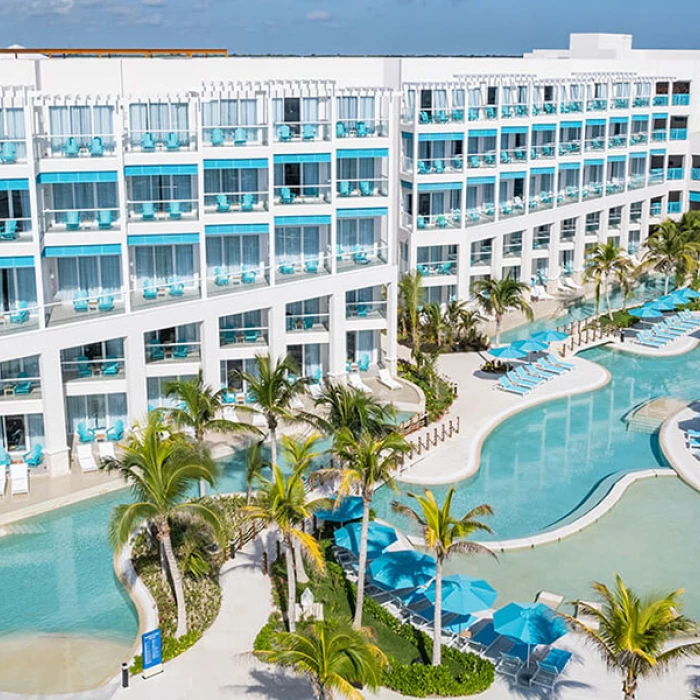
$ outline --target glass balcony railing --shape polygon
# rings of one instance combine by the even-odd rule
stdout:
[[[622,110],[629,109],[630,103],[629,98],[613,98],[611,101],[611,108],[617,110]]]
[[[626,183],[624,178],[612,178],[606,182],[605,188],[606,194],[616,194],[624,192]]]
[[[314,255],[294,256],[282,256],[277,258],[275,267],[277,283],[283,283],[288,281],[328,274],[331,272],[331,255],[327,252],[320,252]]]
[[[581,151],[581,140],[570,140],[572,141],[562,142],[559,144],[558,151],[560,156],[573,155],[578,155]]]
[[[117,142],[113,133],[100,133],[98,134],[53,134],[46,136],[40,136],[36,138],[36,145],[40,158],[96,158],[115,155]]]
[[[587,199],[591,199],[599,197],[603,195],[605,187],[603,182],[597,181],[591,181],[585,183],[582,189],[582,194],[583,198]]]
[[[437,124],[464,123],[465,111],[463,107],[456,107],[452,109],[444,108],[423,109],[419,111],[418,120],[420,124]]]
[[[385,137],[389,135],[389,124],[388,120],[372,119],[341,119],[336,122],[335,134],[337,138],[355,138],[378,137]],[[461,121],[464,121],[464,113],[462,109],[462,117]]]
[[[330,139],[331,135],[331,126],[329,121],[312,121],[290,122],[278,122],[273,125],[274,140],[278,142],[302,142],[325,141]]]
[[[532,160],[541,159],[553,159],[556,155],[556,147],[553,141],[552,142],[539,145],[533,145],[530,150],[530,156]]]
[[[671,128],[669,134],[670,140],[687,140],[688,136],[688,132],[687,128]]]
[[[662,213],[662,202],[652,202],[650,205],[650,215],[654,217],[659,217]]]
[[[457,260],[446,260],[444,261],[439,261],[421,262],[417,263],[416,268],[423,276],[448,275],[453,275],[457,274]]]
[[[605,146],[605,140],[603,136],[599,136],[601,137],[596,137],[585,140],[584,146],[586,151],[599,151],[604,150]]]
[[[700,181],[700,168],[693,167],[691,170],[691,179],[696,181]]]
[[[500,162],[503,164],[509,164],[515,162],[522,162],[527,160],[528,156],[528,150],[526,146],[502,150],[500,152]]]
[[[207,270],[207,289],[209,295],[214,295],[267,286],[269,282],[269,275],[270,269],[269,265],[262,264],[258,265],[228,266],[216,266]]]
[[[220,346],[243,345],[267,345],[269,341],[269,328],[266,326],[247,326],[241,327],[229,326],[220,328],[219,333]]]
[[[466,226],[470,226],[492,222],[495,218],[495,203],[483,203],[476,207],[468,209],[465,216],[465,222]]]
[[[144,152],[142,153],[193,151],[197,150],[197,134],[186,129],[173,129],[171,130],[133,130],[126,134],[124,141],[126,150],[132,152]]]
[[[481,119],[490,120],[494,120],[498,118],[498,108],[495,104],[482,107],[467,107],[467,117],[470,122],[476,121]]]
[[[462,172],[464,168],[464,161],[462,155],[454,155],[441,158],[428,159],[424,158],[417,161],[417,171],[419,175],[438,174],[442,174],[454,172]]]
[[[628,179],[628,189],[632,190],[641,188],[645,186],[645,181],[646,179],[644,173],[638,173],[634,174],[631,174]]]
[[[186,200],[165,200],[131,201],[127,202],[128,217],[130,221],[163,221],[198,220],[198,200],[194,199],[188,199]]]
[[[501,201],[499,204],[499,212],[501,218],[509,218],[525,214],[525,204],[522,198],[516,197],[517,198]]]
[[[473,266],[486,266],[490,267],[492,263],[492,253],[489,249],[485,251],[478,251],[472,252],[470,259],[470,264]]]
[[[0,166],[5,165],[13,165],[11,164],[26,162],[27,158],[27,151],[25,139],[20,139],[0,138]]]
[[[195,362],[201,360],[201,343],[198,341],[192,341],[178,340],[177,342],[169,343],[163,343],[156,341],[152,341],[147,344],[145,350],[147,364],[162,362]]]
[[[0,244],[13,241],[24,242],[28,242],[32,240],[32,225],[31,218],[8,218],[6,219],[0,218]]]
[[[552,190],[542,190],[539,194],[531,196],[528,201],[528,204],[530,211],[539,211],[553,208],[555,197]]]
[[[361,301],[359,302],[346,303],[346,318],[358,319],[367,318],[386,318],[387,301]]]
[[[416,227],[418,230],[431,229],[442,229],[459,228],[461,225],[461,212],[458,210],[452,210],[454,211],[437,214],[421,215],[416,216]]]
[[[84,355],[72,360],[64,360],[61,362],[62,372],[64,382],[80,380],[125,378],[125,358],[120,356],[88,357]]]
[[[587,101],[587,111],[603,111],[607,110],[608,106],[608,100],[604,98],[595,98]]]
[[[133,309],[149,308],[158,305],[196,299],[200,297],[200,278],[178,275],[173,275],[163,278],[145,277],[136,279],[130,290],[131,294],[131,305]]]
[[[617,135],[615,136],[611,136],[608,140],[608,148],[623,148],[627,147],[628,140],[626,135]]]
[[[268,144],[268,129],[267,125],[261,124],[256,125],[241,125],[219,126],[203,127],[203,144],[205,148],[229,146],[233,147],[254,146],[263,146]]]
[[[497,156],[495,151],[479,154],[471,154],[467,156],[467,164],[468,168],[492,167],[496,167],[497,163]]]
[[[43,213],[44,221],[44,232],[58,232],[110,230],[119,227],[119,208],[98,208],[96,209],[64,210],[44,209]]]
[[[684,172],[683,168],[667,168],[667,180],[680,180],[684,179]]]
[[[295,314],[288,314],[286,317],[286,328],[287,332],[324,331],[329,330],[329,315],[326,311],[319,313]]]
[[[634,98],[632,105],[633,108],[646,108],[650,106],[651,99],[648,97],[639,96]]]
[[[250,192],[233,192],[205,193],[204,198],[205,213],[255,212],[256,211],[268,211],[269,199],[268,190],[264,191]]]
[[[26,372],[19,372],[16,377],[5,377],[0,380],[0,401],[4,398],[10,398],[14,400],[21,399],[41,399],[41,381],[40,377],[30,377]]]
[[[669,103],[669,95],[656,95],[653,99],[653,106],[667,106]]]
[[[560,111],[562,114],[571,113],[580,113],[584,111],[583,106],[583,100],[573,100],[568,102],[562,102],[560,107]]]
[[[690,94],[674,94],[672,97],[672,105],[677,106],[688,106],[690,103]]]
[[[656,184],[664,182],[664,170],[660,168],[650,170],[648,178],[648,184]]]
[[[388,247],[385,241],[381,241],[372,245],[356,245],[349,247],[338,246],[336,256],[336,268],[339,273],[355,269],[359,267],[367,267],[386,263],[388,259]]]
[[[529,108],[527,104],[514,104],[512,105],[502,105],[501,110],[501,116],[503,119],[527,117],[529,113]]]
[[[657,129],[652,132],[652,140],[657,142],[662,141],[667,141],[667,131],[664,129]]]
[[[630,145],[634,145],[643,144],[648,142],[648,132],[637,132],[630,135]]]
[[[388,178],[383,177],[379,178],[357,180],[339,179],[337,182],[337,194],[341,197],[387,197],[389,193],[389,183]],[[422,161],[419,161],[419,175],[420,173],[420,165]],[[441,172],[445,172],[444,164]]]
[[[52,302],[46,304],[43,309],[47,326],[53,326],[102,316],[120,314],[125,312],[123,292],[121,289],[111,290],[86,290],[64,289],[59,288]]]
[[[668,214],[678,214],[682,212],[682,201],[673,201],[668,203]]]
[[[331,202],[331,185],[310,184],[299,186],[300,185],[289,186],[285,185],[275,186],[274,191],[275,203],[280,205],[309,204],[327,204]]]
[[[579,201],[580,195],[580,191],[578,187],[574,186],[567,186],[557,192],[557,204],[567,204]]]
[[[557,103],[553,101],[545,101],[541,102],[537,102],[533,103],[532,108],[532,113],[534,116],[545,115],[552,115],[557,114],[558,108]]]

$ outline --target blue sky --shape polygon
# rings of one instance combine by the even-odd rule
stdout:
[[[519,54],[532,48],[560,48],[566,46],[569,32],[598,31],[633,33],[637,48],[700,48],[697,29],[700,18],[699,0],[675,0],[672,12],[655,0],[439,0],[0,0],[0,45],[7,46],[16,43],[33,47],[55,46],[66,47],[201,47],[226,48],[233,53],[322,53],[326,54],[399,53],[494,53]]]

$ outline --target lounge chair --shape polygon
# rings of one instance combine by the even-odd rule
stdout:
[[[317,129],[315,125],[309,124],[304,124],[302,130],[302,136],[303,140],[308,141],[317,139]]]
[[[14,463],[10,464],[11,495],[25,494],[29,494],[29,474],[27,465],[23,462],[21,463]]]
[[[223,129],[216,127],[211,130],[210,138],[210,142],[212,146],[218,147],[223,145],[225,139]]]
[[[369,181],[360,181],[359,185],[361,196],[372,196],[374,193],[374,189]]]
[[[0,240],[16,240],[18,236],[17,235],[17,231],[18,225],[16,220],[12,219],[5,220],[5,222],[3,230],[0,234]]]
[[[101,312],[106,312],[113,311],[115,307],[115,302],[114,297],[110,295],[100,296],[98,299],[98,310]]]
[[[141,214],[143,220],[151,220],[155,219],[155,208],[154,203],[150,202],[144,202],[142,205],[142,210]]]
[[[73,304],[73,310],[78,313],[87,312],[89,309],[89,304],[88,299],[85,292],[77,289],[74,293]]]
[[[390,374],[388,369],[384,368],[378,370],[378,382],[384,386],[391,390],[402,390],[402,384],[392,378]]]
[[[636,336],[635,341],[639,344],[655,348],[660,348],[666,345],[668,341],[653,338],[649,335],[640,333]]]
[[[11,463],[11,457],[4,447],[0,445],[0,468],[4,468],[8,467]]]
[[[117,376],[119,373],[120,366],[118,361],[112,357],[108,357],[106,362],[101,365],[101,374],[104,376]]]
[[[234,130],[234,145],[239,146],[247,144],[247,131],[244,129],[239,127]]]
[[[142,295],[145,300],[153,300],[157,299],[158,295],[158,288],[152,283],[150,279],[144,279],[142,285]]]
[[[77,460],[83,473],[87,472],[96,471],[98,467],[93,455],[92,446],[85,444],[77,446]]]
[[[14,392],[15,396],[22,395],[26,396],[30,394],[32,390],[32,384],[28,377],[27,372],[19,372],[16,379],[22,380],[14,384]]]
[[[86,355],[82,355],[77,358],[76,363],[78,378],[83,378],[92,377],[92,371],[90,365],[89,359]]]
[[[527,370],[528,376],[536,377],[540,379],[547,380],[551,379],[561,371],[558,370],[557,372],[551,371],[547,371],[536,362],[526,365],[525,369]]]
[[[106,432],[106,436],[108,441],[116,442],[120,441],[123,437],[124,433],[124,425],[123,420],[119,419],[115,421],[113,426],[107,428]]]
[[[558,610],[564,601],[564,596],[543,590],[537,594],[534,603],[541,603],[555,611]]]
[[[217,212],[222,213],[229,212],[231,207],[226,194],[220,194],[216,196],[216,202]]]
[[[256,272],[250,270],[246,271],[244,270],[241,275],[241,282],[244,284],[254,284],[256,281]]]
[[[156,143],[151,133],[147,132],[142,135],[141,140],[141,146],[142,150],[147,151],[154,151],[156,147]]]
[[[369,132],[367,125],[362,121],[357,121],[355,131],[357,137],[363,138],[367,136]]]
[[[282,187],[280,190],[280,196],[282,204],[290,204],[294,203],[296,197],[289,187]]]
[[[73,137],[69,137],[65,142],[63,150],[66,157],[78,157],[80,149],[77,140]]]
[[[539,371],[539,376],[543,376],[550,379],[553,376],[560,376],[568,371],[564,369],[550,364],[546,362],[541,358],[531,365],[530,365],[535,371]]]
[[[0,462],[0,496],[4,497],[6,488],[7,480],[7,466]],[[0,457],[1,459],[1,452]]]
[[[523,396],[529,393],[530,389],[525,387],[519,386],[510,381],[506,376],[499,377],[499,388],[510,393],[513,393],[518,395]]]
[[[111,210],[99,210],[96,217],[99,230],[108,230],[112,228],[112,214]]]
[[[536,670],[529,682],[530,686],[540,686],[552,691],[559,677],[569,662],[572,656],[571,652],[553,648],[548,653],[546,657],[540,661],[536,662]]]
[[[101,157],[104,153],[104,147],[103,142],[101,137],[97,136],[93,137],[89,150],[91,156],[96,157]]]
[[[183,283],[179,282],[176,282],[171,284],[169,288],[169,292],[170,296],[175,297],[183,297],[185,292],[185,287]]]
[[[360,375],[352,371],[348,376],[348,382],[351,387],[365,394],[370,395],[373,393],[370,387],[365,384],[360,377]]]
[[[79,211],[74,210],[66,211],[65,217],[65,221],[66,229],[70,231],[75,231],[79,230],[80,226],[80,215]]]
[[[336,123],[336,138],[343,138],[347,137],[348,132],[346,126],[344,122],[340,121]]]
[[[319,267],[319,260],[309,260],[304,263],[304,268],[307,273],[314,274],[318,273]]]
[[[569,370],[565,368],[558,365],[553,364],[546,358],[541,358],[538,362],[538,364],[544,371],[551,372],[557,375],[566,374]]]
[[[285,142],[291,141],[293,136],[292,130],[290,128],[287,124],[280,124],[277,129],[278,140]]]
[[[169,132],[167,136],[165,141],[165,145],[166,149],[170,151],[174,151],[179,150],[180,146],[180,141],[178,135],[174,132]]]
[[[107,442],[103,441],[98,443],[98,453],[100,460],[109,459],[114,459],[116,455],[115,454],[114,444],[111,442]]]
[[[36,443],[23,455],[23,459],[26,465],[31,467],[36,468],[43,462],[43,449],[41,444]]]
[[[169,218],[173,219],[178,220],[182,218],[182,214],[181,205],[180,201],[171,201],[168,205]]]
[[[339,196],[343,197],[347,197],[351,195],[351,186],[349,181],[342,180],[338,182],[338,192]]]
[[[87,428],[84,422],[79,422],[76,427],[76,430],[80,443],[92,443],[95,439],[94,430]]]
[[[483,656],[486,652],[500,637],[495,631],[493,624],[490,620],[486,625],[468,639],[468,644],[474,652]]]
[[[11,142],[6,141],[2,145],[0,152],[0,162],[5,163],[15,163],[17,159],[17,153],[16,144]]]
[[[572,363],[568,363],[558,358],[551,353],[545,356],[550,364],[561,367],[570,370],[576,369],[576,365]]]
[[[352,257],[354,263],[358,265],[366,265],[370,263],[370,260],[366,252],[362,251],[354,253]]]
[[[500,658],[497,663],[495,669],[498,673],[515,679],[527,662],[528,656],[528,646],[521,643],[517,643],[506,652],[501,652]]]
[[[172,349],[172,355],[173,359],[187,359],[189,352],[189,347],[184,339],[180,338],[177,343]]]
[[[253,211],[255,202],[253,194],[249,193],[244,193],[241,200],[240,210],[243,212],[249,212]]]
[[[577,603],[575,611],[575,618],[582,624],[595,631],[599,630],[599,622],[598,618],[581,607]],[[587,608],[602,611],[602,604],[595,602],[579,601],[583,603]]]
[[[534,388],[539,386],[544,383],[543,379],[533,376],[532,376],[525,372],[523,366],[517,366],[514,370],[507,373],[506,376],[510,381],[518,385],[528,388]]]

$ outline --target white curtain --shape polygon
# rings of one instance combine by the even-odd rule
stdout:
[[[93,111],[94,134],[102,138],[103,145],[108,148],[113,148],[115,144],[114,133],[114,107],[110,106],[95,106]]]
[[[52,150],[57,151],[61,150],[65,144],[67,138],[71,133],[70,115],[68,107],[49,107],[49,122],[51,137],[50,144]]]
[[[462,89],[455,89],[452,93],[452,104],[454,108],[463,108],[465,105],[465,91]]]
[[[472,88],[468,90],[469,107],[476,108],[481,107],[481,90],[478,88]]]
[[[302,121],[314,125],[318,125],[319,119],[319,102],[318,98],[302,98]]]

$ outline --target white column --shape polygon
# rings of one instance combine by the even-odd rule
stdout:
[[[286,312],[286,306],[281,299],[280,301],[270,308],[268,316],[269,321],[270,345],[270,355],[274,358],[280,358],[284,356],[286,352]]]
[[[40,360],[44,423],[44,448],[48,459],[49,473],[54,476],[70,473],[70,462],[69,451],[66,438],[66,421],[63,383],[60,362],[60,350],[52,348],[41,353]]]
[[[200,325],[201,355],[201,363],[204,381],[215,389],[218,389],[220,385],[219,336],[218,318],[212,318],[210,317]]]
[[[329,364],[328,373],[330,377],[338,377],[345,374],[346,354],[345,291],[343,290],[330,295],[328,300],[330,323]]]
[[[458,266],[457,289],[457,297],[461,300],[468,301],[470,297],[470,253],[471,247],[469,242],[465,240],[458,245]]]
[[[147,381],[146,381],[144,340],[142,333],[133,333],[124,338],[124,349],[128,404],[128,415],[129,423],[146,420],[147,412]]]
[[[385,339],[385,352],[384,363],[392,375],[396,375],[397,346],[398,324],[398,303],[397,284],[393,282],[387,285],[387,305],[386,309],[387,317],[387,333]]]

